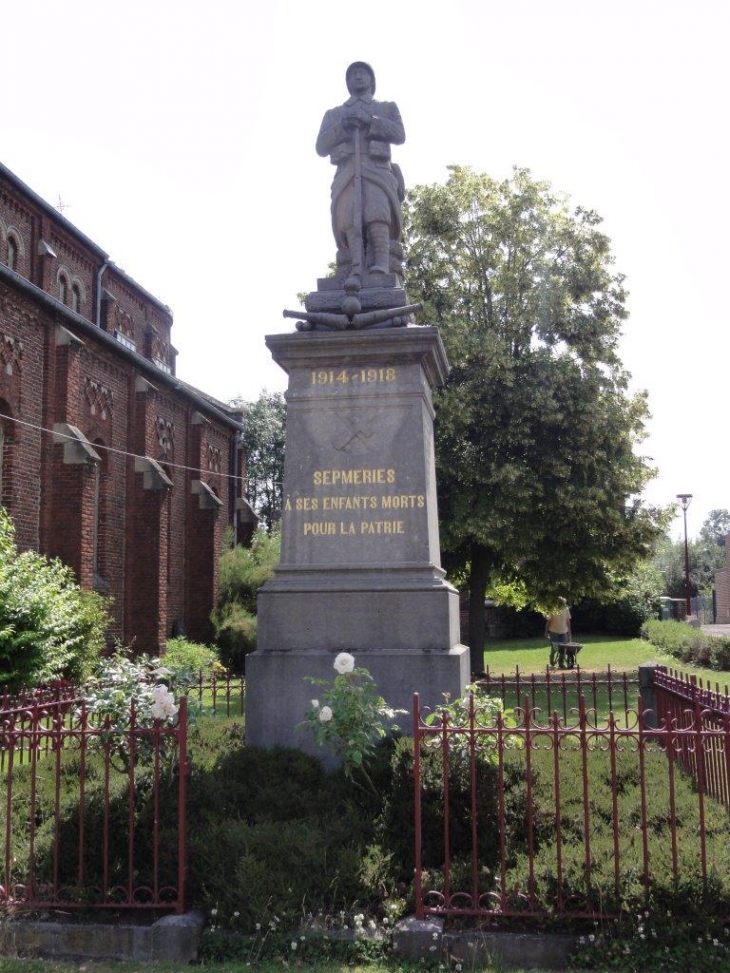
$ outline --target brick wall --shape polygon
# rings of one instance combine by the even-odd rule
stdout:
[[[212,638],[209,617],[217,595],[219,555],[241,481],[229,478],[239,426],[227,409],[173,379],[175,350],[170,343],[172,319],[168,309],[109,262],[106,255],[0,165],[0,405],[2,432],[2,501],[14,519],[19,547],[58,557],[73,568],[80,583],[111,597],[114,622],[109,635],[141,651],[159,652],[174,628],[200,640]],[[58,268],[79,285],[84,298],[77,312],[59,302]],[[9,227],[22,238],[23,252],[12,274],[5,267]],[[134,342],[136,352],[113,338],[115,328]],[[96,294],[103,296],[97,328]]]

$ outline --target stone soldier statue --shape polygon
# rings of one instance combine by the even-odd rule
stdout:
[[[404,187],[400,169],[391,162],[391,144],[402,144],[405,140],[404,128],[396,103],[375,101],[375,77],[373,69],[365,62],[354,62],[346,70],[346,84],[351,97],[342,105],[326,112],[315,147],[320,156],[328,155],[337,169],[333,182],[331,209],[333,230],[338,249],[337,262],[341,269],[349,268],[350,280],[360,283],[364,270],[376,274],[386,274],[400,269],[402,219],[401,204],[404,197]]]

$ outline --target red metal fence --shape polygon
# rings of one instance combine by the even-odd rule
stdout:
[[[730,811],[730,695],[698,685],[696,678],[671,673],[665,669],[659,669],[654,677],[658,712],[670,734],[667,744],[667,752],[670,759],[675,759],[680,766],[696,780],[699,794],[707,793],[720,802]],[[697,729],[701,727],[701,746]]]
[[[113,725],[108,716],[99,721],[71,691],[41,691],[12,700],[4,696],[0,710],[0,783],[4,791],[0,813],[0,832],[5,841],[0,874],[0,904],[29,908],[173,909],[180,914],[184,909],[186,854],[187,698],[180,698],[176,726],[155,722],[141,726],[133,704],[121,725]]]
[[[625,722],[633,710],[639,685],[637,672],[614,672],[609,665],[606,672],[584,672],[580,667],[570,670],[556,671],[546,666],[544,673],[522,674],[518,665],[513,674],[491,674],[488,666],[484,675],[477,680],[477,684],[487,695],[500,697],[507,708],[522,707],[526,695],[529,699],[531,709],[552,713],[557,710],[566,722],[572,709],[578,707],[578,700],[583,695],[586,699],[589,719],[601,720],[602,715],[623,713]]]
[[[244,676],[226,670],[209,673],[201,671],[197,673],[187,688],[187,697],[214,714],[223,714],[227,717],[236,716],[243,716],[245,712],[245,681]]]
[[[415,864],[417,915],[496,917],[565,916],[588,918],[616,916],[638,904],[650,891],[692,888],[700,895],[721,886],[730,897],[730,821],[728,795],[730,760],[730,699],[725,697],[714,711],[676,684],[664,670],[657,677],[659,721],[641,703],[601,720],[582,695],[575,708],[557,699],[551,712],[533,707],[528,690],[510,714],[499,710],[485,718],[472,696],[466,717],[455,722],[451,712],[422,713],[418,697],[414,696]]]

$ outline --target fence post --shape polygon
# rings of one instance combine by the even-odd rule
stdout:
[[[639,675],[639,696],[642,700],[645,711],[644,718],[644,724],[646,728],[656,729],[658,727],[657,698],[655,684],[655,673],[660,664],[654,661],[650,661],[639,665],[638,669]]]

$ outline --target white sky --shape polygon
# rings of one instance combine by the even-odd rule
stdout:
[[[398,101],[408,141],[394,153],[408,185],[445,180],[447,164],[468,165],[502,179],[520,165],[601,215],[631,295],[621,354],[637,388],[648,388],[653,419],[643,450],[661,470],[646,494],[651,503],[669,503],[679,491],[695,494],[687,519],[691,536],[712,507],[730,507],[728,447],[730,340],[727,290],[729,254],[728,125],[730,7],[721,0],[613,0],[599,4],[593,0],[375,0],[351,6],[330,0],[116,0],[39,0],[24,4],[5,2],[0,18],[3,95],[0,113],[0,160],[50,203],[64,202],[64,215],[142,285],[173,308],[179,377],[222,399],[285,387],[285,376],[270,359],[263,335],[292,330],[280,311],[297,307],[296,293],[312,290],[334,255],[329,219],[330,164],[316,155],[314,145],[323,112],[345,99],[344,69],[352,60],[369,60],[376,72],[378,97]]]

